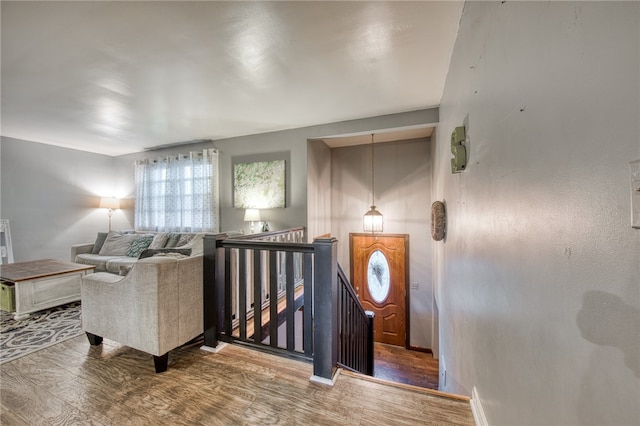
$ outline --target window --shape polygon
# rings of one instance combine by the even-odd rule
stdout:
[[[135,201],[135,227],[139,230],[174,232],[219,232],[219,212],[218,153],[216,149],[207,149],[201,152],[194,152],[155,160],[151,159],[136,162],[135,169],[136,196]]]

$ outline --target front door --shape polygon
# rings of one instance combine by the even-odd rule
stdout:
[[[408,257],[409,236],[404,234],[400,235],[386,235],[360,234],[350,233],[351,282],[365,310],[369,310],[375,312],[374,327],[374,341],[378,342],[407,347],[408,323],[407,313],[408,299],[407,285],[409,281],[408,276]]]

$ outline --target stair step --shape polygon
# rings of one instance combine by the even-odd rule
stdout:
[[[445,392],[421,387],[392,381],[362,374],[344,369],[341,369],[340,374],[345,375],[364,380],[386,385],[431,395],[451,399],[468,402],[470,402],[471,398],[462,395]]]

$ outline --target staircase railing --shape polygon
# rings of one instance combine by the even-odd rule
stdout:
[[[331,384],[338,364],[338,353],[342,356],[341,365],[358,371],[363,362],[349,353],[353,349],[359,354],[367,352],[354,342],[362,336],[361,319],[352,319],[353,312],[361,313],[353,303],[356,295],[343,297],[341,287],[350,287],[344,275],[340,279],[337,258],[337,239],[329,237],[317,239],[311,244],[303,243],[304,228],[295,228],[285,231],[228,238],[225,234],[204,236],[204,344],[215,349],[219,341],[239,343],[281,355],[314,361],[314,380]],[[350,305],[345,309],[340,305],[343,300]],[[349,342],[340,344],[343,335]],[[340,325],[339,321],[346,321],[347,326]],[[352,359],[357,359],[354,365],[350,364]]]
[[[338,264],[338,284],[339,288],[338,303],[338,318],[340,344],[338,350],[338,364],[342,367],[369,375],[373,375],[374,371],[374,313],[370,311],[365,311],[341,267]]]

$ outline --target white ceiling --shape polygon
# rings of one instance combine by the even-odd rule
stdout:
[[[17,2],[1,1],[1,135],[110,155],[138,152],[148,147],[199,139],[218,139],[415,110],[439,105],[462,10],[462,1],[430,2],[166,2],[144,1]]]

